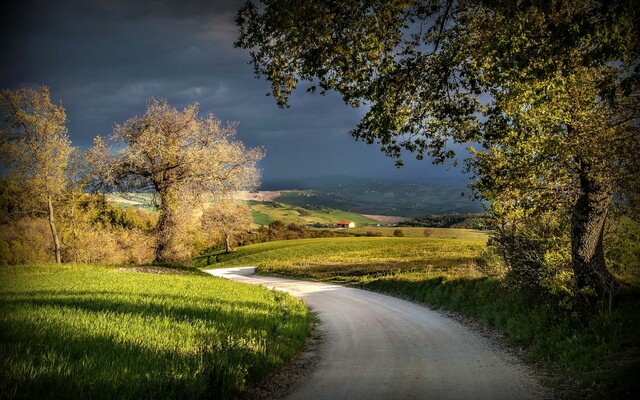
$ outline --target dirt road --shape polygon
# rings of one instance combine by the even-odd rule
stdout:
[[[455,321],[425,307],[392,297],[342,286],[253,275],[254,267],[244,267],[206,271],[214,275],[286,291],[304,300],[319,316],[325,340],[319,365],[310,375],[297,385],[287,399],[497,399],[535,399],[548,397],[548,393],[517,359],[497,349],[486,340]]]

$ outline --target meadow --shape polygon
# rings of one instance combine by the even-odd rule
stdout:
[[[260,271],[267,273],[281,273],[286,275],[349,282],[355,277],[383,276],[392,273],[428,270],[451,271],[475,271],[475,262],[486,242],[486,234],[458,230],[457,234],[443,230],[439,231],[443,237],[434,236],[427,239],[414,237],[346,237],[307,239],[261,243],[238,248],[235,252],[227,254],[217,254],[217,261],[213,267],[227,267],[247,265],[258,266]],[[197,266],[205,267],[212,258],[206,255],[193,259]]]
[[[356,213],[329,208],[324,207],[308,208],[276,202],[264,202],[248,201],[256,224],[262,225],[266,225],[275,220],[279,220],[286,224],[293,223],[300,225],[321,224],[326,224],[335,225],[338,221],[342,221],[346,220],[355,222],[360,225],[365,224],[378,224],[381,222]]]
[[[554,373],[550,383],[556,386],[562,398],[626,398],[640,389],[637,377],[640,372],[638,359],[640,320],[640,294],[637,287],[628,287],[621,291],[609,309],[604,308],[588,318],[563,307],[557,299],[533,290],[510,290],[503,277],[482,267],[487,237],[483,232],[465,230],[428,228],[432,231],[429,237],[344,237],[271,242],[245,246],[230,254],[220,254],[212,267],[257,266],[260,273],[340,283],[384,293],[458,313],[502,333],[508,345],[522,349],[530,361],[543,364]],[[423,228],[413,228],[414,236]],[[202,265],[208,258],[197,259]]]
[[[35,264],[0,268],[0,358],[3,362],[0,378],[0,398],[229,398],[242,395],[267,374],[276,370],[291,359],[303,346],[308,335],[312,318],[302,302],[279,292],[212,277],[203,273],[159,268],[132,269],[112,266]]]

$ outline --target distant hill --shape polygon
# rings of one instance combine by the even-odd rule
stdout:
[[[483,213],[481,203],[461,194],[469,191],[463,184],[451,184],[421,183],[370,179],[340,176],[306,179],[304,185],[281,188],[272,185],[269,192],[265,190],[258,192],[239,192],[237,198],[248,202],[252,210],[255,222],[259,224],[266,224],[277,219],[287,223],[292,222],[303,225],[316,223],[325,224],[334,224],[340,220],[351,220],[357,224],[398,223],[401,219],[388,220],[375,216],[387,216],[413,218],[435,215]],[[123,207],[134,206],[140,208],[151,208],[151,194],[135,193],[121,193],[108,195],[111,201]]]
[[[413,182],[391,181],[345,177],[329,177],[322,179],[318,178],[312,182],[308,182],[305,188],[297,188],[297,190],[281,190],[281,195],[274,200],[279,202],[299,206],[306,208],[325,207],[343,210],[360,214],[368,214],[398,216],[413,218],[432,214],[471,213],[479,213],[483,212],[482,204],[478,201],[474,201],[468,197],[468,189],[463,185],[422,184]]]
[[[279,220],[285,223],[295,223],[299,225],[311,225],[315,224],[326,225],[334,225],[339,221],[345,220],[355,222],[357,226],[372,224],[375,225],[382,222],[359,214],[329,208],[322,206],[318,207],[308,208],[277,202],[269,202],[247,201],[250,207],[254,218],[254,222],[261,225],[266,225],[275,220]]]

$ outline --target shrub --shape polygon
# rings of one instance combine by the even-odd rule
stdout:
[[[46,218],[37,218],[27,217],[0,226],[0,260],[0,264],[19,264],[39,262],[54,262],[53,246],[48,222]]]
[[[557,299],[560,306],[567,308],[573,307],[576,294],[573,285],[573,274],[571,264],[569,228],[569,222],[568,217],[561,217],[557,214],[547,212],[505,223],[496,226],[493,234],[488,243],[493,252],[501,256],[506,267],[504,283],[508,287],[516,290],[531,289],[542,291]],[[485,268],[490,275],[493,268],[497,273],[501,267],[492,259],[493,255],[487,255],[479,268]]]

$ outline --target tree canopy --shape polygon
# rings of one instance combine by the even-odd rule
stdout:
[[[28,88],[15,91],[4,90],[0,96],[0,110],[3,120],[0,129],[0,155],[10,174],[13,181],[19,185],[20,195],[20,203],[24,212],[48,214],[56,262],[61,262],[60,243],[55,223],[54,205],[67,187],[69,179],[67,171],[71,154],[74,150],[67,135],[65,110],[62,106],[51,103],[49,90],[45,85],[37,89]]]
[[[150,100],[146,115],[133,117],[123,123],[115,126],[111,139],[117,144],[125,145],[120,151],[113,151],[102,138],[98,137],[89,155],[90,162],[103,183],[124,189],[151,190],[158,195],[160,216],[157,228],[157,238],[156,261],[174,261],[180,258],[178,252],[180,237],[178,231],[185,223],[185,217],[191,217],[195,209],[189,206],[189,201],[195,199],[202,200],[203,195],[222,194],[232,191],[255,187],[258,183],[259,173],[254,164],[262,158],[262,149],[246,149],[240,141],[235,140],[235,124],[224,125],[211,114],[204,118],[198,117],[199,108],[196,103],[180,111],[169,105],[166,100]]]
[[[571,261],[579,289],[590,287],[601,293],[615,281],[606,269],[602,244],[605,219],[614,195],[637,206],[640,141],[638,118],[640,114],[639,10],[632,0],[614,2],[583,0],[509,1],[505,0],[465,1],[442,0],[414,1],[355,0],[351,1],[305,0],[293,3],[282,0],[265,0],[262,9],[248,1],[239,11],[235,20],[241,30],[236,46],[249,49],[256,74],[270,80],[271,92],[280,106],[286,106],[289,95],[301,81],[309,81],[309,92],[334,90],[340,93],[346,103],[354,107],[366,106],[366,115],[350,133],[357,139],[379,146],[401,166],[403,150],[414,153],[420,159],[428,155],[436,164],[455,157],[449,143],[474,143],[467,167],[475,177],[473,185],[480,195],[491,202],[494,214],[515,224],[521,216],[542,215],[550,210],[569,216],[571,228]]]

